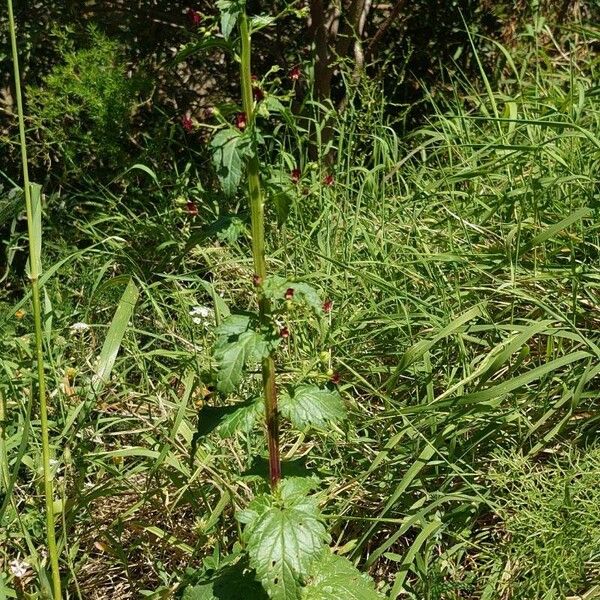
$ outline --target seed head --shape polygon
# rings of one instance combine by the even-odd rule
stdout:
[[[339,373],[338,372],[334,372],[331,377],[330,380],[334,385],[338,385],[340,383],[341,379],[341,377]]]
[[[329,174],[327,175],[326,175],[323,181],[323,183],[327,186],[333,186],[334,182],[334,178],[333,175]]]
[[[192,201],[188,201],[186,204],[186,208],[188,215],[193,216],[197,216],[198,214],[198,209],[196,204]]]
[[[332,300],[328,299],[323,303],[322,308],[324,313],[330,313],[332,309],[332,304],[333,304]]]
[[[284,298],[285,296],[285,300],[290,300],[293,298],[295,290],[292,288],[288,288],[285,293]]]
[[[294,168],[291,172],[290,176],[291,180],[294,184],[296,184],[300,181],[301,175],[301,170],[298,168]]]
[[[289,338],[290,333],[288,328],[284,326],[280,329],[279,334],[281,338],[285,339]]]

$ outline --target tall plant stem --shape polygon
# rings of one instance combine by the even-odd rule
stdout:
[[[42,442],[42,453],[46,515],[46,527],[48,551],[51,566],[54,600],[62,599],[61,583],[55,532],[55,523],[53,507],[54,492],[53,487],[53,478],[50,462],[50,452],[43,347],[43,336],[39,280],[41,268],[41,233],[35,225],[31,189],[29,178],[24,116],[21,90],[14,14],[12,0],[7,0],[16,97],[17,105],[23,176],[23,187],[25,199],[28,229],[30,274],[32,292],[35,338],[35,351],[37,367],[40,418]]]
[[[264,220],[264,197],[260,182],[260,167],[258,157],[255,152],[248,162],[247,169],[248,188],[251,214],[251,231],[254,268],[258,283],[259,317],[262,325],[270,326],[270,302],[261,292],[261,283],[265,281],[266,275]],[[277,397],[275,381],[275,365],[272,355],[262,360],[262,372],[267,438],[269,454],[269,472],[271,487],[275,488],[281,478]],[[251,54],[251,38],[246,14],[242,13],[239,21],[241,40],[241,63],[240,74],[243,106],[248,126],[251,129],[254,122],[254,110],[252,93]]]

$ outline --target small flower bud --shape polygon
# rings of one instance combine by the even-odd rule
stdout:
[[[201,13],[191,8],[189,8],[187,12],[187,17],[189,22],[192,27],[198,27],[202,21],[202,17]]]
[[[252,88],[252,92],[254,101],[259,102],[264,99],[265,93],[264,95],[264,91],[261,88],[257,86],[253,86]]]
[[[190,116],[186,114],[181,119],[181,123],[183,128],[187,133],[191,133],[194,129],[194,125],[192,120]]]
[[[295,66],[291,68],[289,72],[289,76],[292,81],[297,81],[301,78],[302,74],[301,70],[299,65],[295,65]]]
[[[236,115],[235,123],[238,128],[238,129],[243,130],[246,128],[247,124],[247,119],[246,114],[245,112],[241,112]]]
[[[324,364],[328,364],[330,360],[331,356],[330,352],[328,351],[321,351],[319,355],[320,362]]]

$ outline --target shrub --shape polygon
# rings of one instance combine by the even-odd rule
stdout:
[[[37,149],[37,157],[59,159],[65,166],[78,172],[92,164],[96,167],[110,168],[118,164],[126,152],[128,128],[141,81],[138,77],[127,77],[126,65],[120,55],[118,45],[96,29],[89,28],[89,47],[75,50],[67,41],[61,47],[62,63],[55,66],[38,87],[29,87],[28,92],[33,123],[41,143]]]

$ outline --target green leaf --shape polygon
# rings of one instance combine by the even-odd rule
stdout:
[[[233,314],[224,319],[223,322],[216,328],[215,332],[218,337],[227,337],[239,335],[249,329],[251,320],[251,316],[246,314]]]
[[[316,289],[307,283],[299,282],[292,282],[279,276],[269,276],[263,284],[263,293],[272,300],[279,301],[283,301],[286,292],[288,288],[294,289],[293,302],[302,302],[309,306],[317,314],[322,314],[322,301]]]
[[[242,379],[243,369],[250,361],[258,361],[268,355],[270,346],[263,335],[253,330],[249,330],[231,338],[220,338],[215,348],[214,357],[217,363],[217,389],[224,393],[231,393],[236,389]]]
[[[300,384],[290,393],[283,393],[280,399],[279,408],[282,415],[290,420],[294,426],[300,429],[307,427],[324,427],[329,423],[339,422],[346,417],[346,410],[342,399],[338,391],[320,387],[312,384]]]
[[[221,31],[226,40],[229,38],[237,22],[239,16],[244,7],[244,2],[241,0],[218,0],[216,4],[220,11],[221,15]]]
[[[292,197],[286,190],[280,189],[281,190],[270,192],[270,200],[272,201],[277,217],[277,221],[279,225],[284,224],[288,217],[292,201]]]
[[[232,243],[238,240],[241,236],[247,232],[247,228],[245,222],[235,215],[222,215],[216,220],[198,229],[194,229],[191,234],[186,243],[186,252],[198,244],[205,244],[206,241],[216,238],[220,241]]]
[[[280,114],[283,118],[287,125],[293,128],[297,127],[297,122],[296,124],[295,118],[291,110],[282,104],[280,100],[276,96],[269,94],[263,103],[264,108],[270,113]]]
[[[216,429],[223,438],[233,436],[238,430],[251,428],[261,413],[261,408],[265,408],[262,400],[251,399],[247,401],[227,406],[203,406],[198,414],[198,422],[196,434],[197,437],[204,437]]]
[[[250,560],[250,564],[272,600],[301,600],[301,583],[308,574],[314,560],[320,555],[324,545],[329,539],[315,499],[306,495],[315,482],[292,478],[282,481],[275,495],[262,495],[255,498],[245,510],[238,514],[238,518],[245,526],[243,534]]]
[[[130,279],[120,300],[110,325],[103,345],[98,360],[95,371],[92,377],[92,385],[93,389],[97,394],[109,382],[111,373],[136,304],[139,296],[139,290],[134,281]]]
[[[267,595],[260,584],[255,579],[254,572],[248,568],[245,561],[240,561],[234,565],[225,567],[217,572],[212,579],[186,588],[182,596],[182,600],[239,600],[243,598],[250,600],[269,600]]]
[[[319,473],[313,465],[307,467],[307,456],[294,459],[281,459],[281,473],[284,478],[307,478],[310,482],[313,488],[316,477]],[[249,468],[242,473],[242,477],[261,477],[265,482],[269,482],[269,462],[268,457],[258,456],[253,459]]]
[[[228,128],[218,131],[211,142],[211,147],[213,150],[213,161],[222,189],[227,196],[233,196],[237,190],[241,180],[244,157],[248,156],[251,151],[250,141],[248,137],[243,135],[238,130]]]
[[[376,591],[372,579],[358,570],[347,558],[330,553],[326,548],[319,560],[315,562],[307,584],[303,590],[302,600],[336,600],[340,599],[349,600],[382,600],[384,597]]]
[[[249,431],[254,425],[264,414],[264,403],[262,398],[258,398],[235,406],[236,410],[226,415],[222,418],[218,427],[218,433],[223,438],[231,437],[240,431]]]
[[[232,48],[231,44],[220,38],[208,38],[198,41],[189,43],[183,46],[180,50],[167,65],[169,67],[173,67],[190,57],[198,53],[211,50],[217,48],[226,51],[231,52]]]
[[[251,17],[250,24],[251,32],[253,33],[271,25],[276,21],[276,17],[268,15],[258,15]]]

